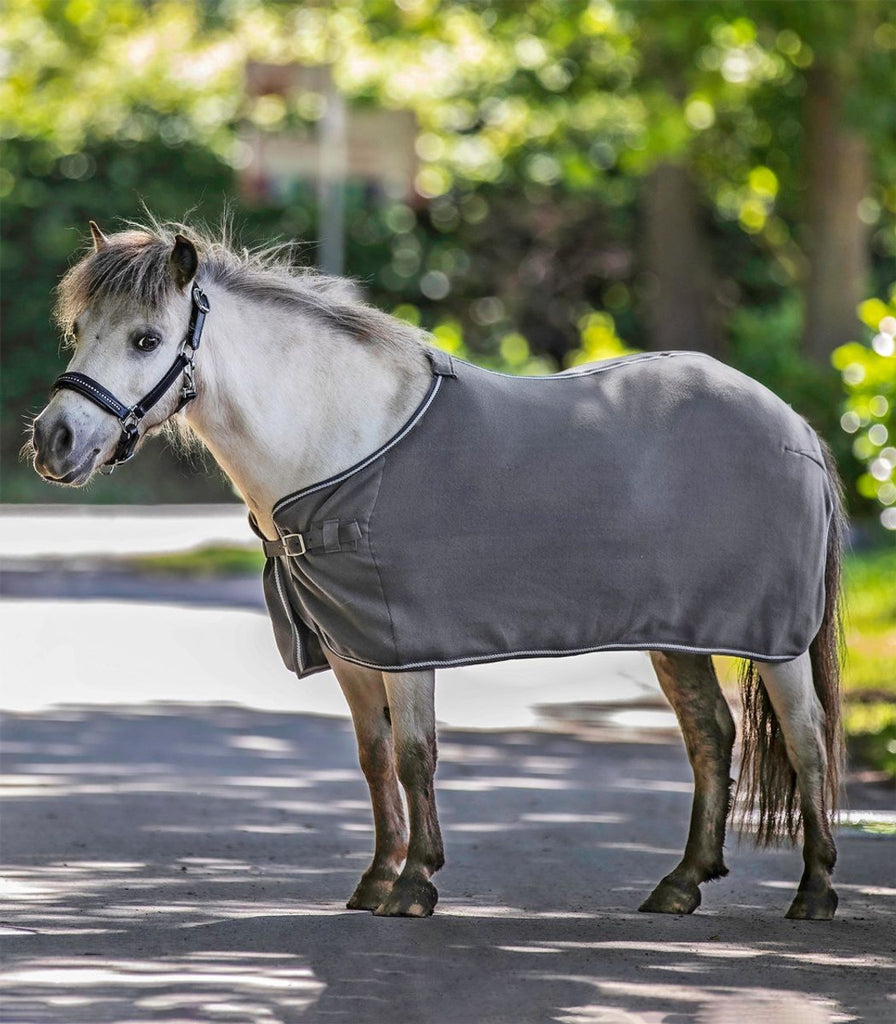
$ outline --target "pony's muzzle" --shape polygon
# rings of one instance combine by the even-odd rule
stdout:
[[[90,474],[101,449],[79,444],[74,428],[64,414],[46,409],[34,421],[32,431],[35,470],[43,477],[54,482],[69,484],[84,483]]]

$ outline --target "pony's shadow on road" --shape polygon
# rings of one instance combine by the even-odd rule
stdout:
[[[7,897],[4,916],[7,988],[0,1020],[29,1022],[346,1020],[419,1022],[630,1021],[711,1021],[769,1019],[769,1004],[801,1021],[886,1017],[885,977],[893,964],[892,909],[881,886],[879,840],[845,836],[841,888],[843,915],[832,925],[799,924],[781,919],[798,873],[798,854],[729,847],[733,875],[709,888],[704,909],[690,919],[637,915],[638,901],[681,854],[690,800],[690,774],[679,740],[626,744],[562,734],[445,732],[442,737],[438,796],[449,861],[438,879],[443,900],[430,921],[385,920],[344,910],[344,901],[368,860],[373,839],[369,808],[347,721],[261,713],[234,707],[172,706],[105,710],[62,709],[37,715],[6,716],[4,727],[7,788],[2,851]]]

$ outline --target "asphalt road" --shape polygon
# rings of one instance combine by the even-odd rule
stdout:
[[[147,706],[58,710],[4,717],[6,794],[3,824],[5,977],[0,1019],[8,1024],[132,1022],[401,1022],[405,1024],[664,1021],[893,1021],[896,955],[894,842],[859,829],[841,831],[837,879],[842,906],[834,923],[793,923],[782,918],[801,868],[795,851],[760,852],[729,841],[730,876],[705,888],[704,906],[691,918],[641,915],[634,910],[656,880],[675,863],[684,839],[690,796],[689,772],[679,741],[656,736],[643,743],[542,732],[442,732],[438,791],[449,863],[437,878],[442,900],[430,920],[386,920],[342,908],[372,848],[370,817],[348,722],[333,718],[265,713],[237,707]],[[858,785],[851,795],[853,805],[885,807],[890,794]]]
[[[86,589],[97,601],[61,601],[44,574],[42,598],[3,602],[16,625],[6,647],[32,650],[4,685],[27,691],[41,686],[28,665],[54,665],[53,701],[24,702],[2,719],[5,799],[2,825],[4,973],[0,1020],[9,1024],[203,1024],[207,1022],[370,1022],[374,1024],[563,1024],[888,1021],[896,1020],[896,839],[874,834],[874,814],[893,812],[893,789],[852,781],[848,801],[856,820],[872,823],[840,830],[837,881],[842,905],[834,923],[800,923],[783,919],[802,867],[797,850],[758,851],[731,836],[728,877],[705,887],[704,904],[693,917],[639,915],[636,905],[681,855],[690,805],[690,774],[680,739],[673,731],[618,731],[569,703],[550,728],[443,729],[437,787],[449,861],[437,878],[442,899],[432,920],[387,920],[343,909],[373,845],[370,813],[349,723],[343,718],[219,703],[175,704],[152,699],[151,677],[136,698],[129,687],[141,660],[136,638],[148,630],[155,674],[182,656],[182,636],[148,626],[153,605],[120,603],[131,594]],[[188,608],[202,597],[165,593],[167,613],[196,645],[220,646],[224,665],[233,659],[223,610]],[[466,677],[465,701],[487,705],[515,684],[530,686],[524,663],[508,663],[480,676],[441,675],[440,693]],[[551,693],[564,694],[563,673],[596,674],[603,697],[638,690],[621,661],[558,662]],[[111,659],[102,629],[140,621]],[[79,687],[94,678],[104,697],[78,706]],[[41,660],[52,636],[66,638],[49,663]],[[190,616],[210,615],[207,633],[194,627]]]

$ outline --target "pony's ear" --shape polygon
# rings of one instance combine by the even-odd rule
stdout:
[[[184,289],[193,279],[198,268],[198,256],[196,248],[190,240],[179,234],[175,234],[175,243],[169,258],[169,268],[175,283],[179,289]]]
[[[108,240],[99,227],[92,219],[89,223],[90,229],[94,245],[95,252],[98,252],[103,249],[108,245]]]

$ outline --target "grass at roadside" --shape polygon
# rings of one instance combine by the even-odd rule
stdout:
[[[845,568],[847,658],[844,669],[845,722],[853,761],[868,764],[896,776],[896,552],[895,548],[848,555]],[[144,571],[207,575],[260,572],[265,560],[260,551],[220,546],[203,548],[189,552],[140,558],[130,564]],[[735,673],[730,659],[721,659],[720,674],[726,686],[733,684]]]
[[[896,547],[885,550],[851,555],[847,560],[844,577],[847,613],[845,623],[847,655],[844,673],[845,725],[853,760],[869,764],[896,777]]]
[[[845,633],[848,653],[845,676],[845,689],[850,692],[878,691],[896,701],[896,547],[889,549],[850,555],[846,560],[844,578],[846,602]]]
[[[128,564],[139,570],[148,572],[208,576],[261,572],[266,558],[260,550],[226,546],[207,546],[184,552],[138,557],[128,561]]]

